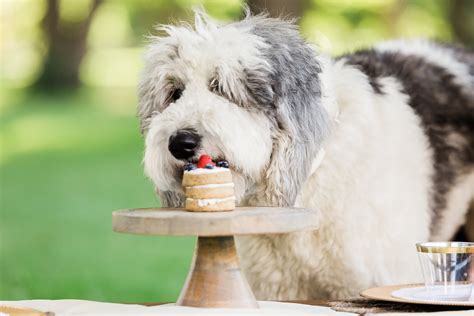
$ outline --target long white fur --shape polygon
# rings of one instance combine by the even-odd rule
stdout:
[[[146,173],[161,191],[180,191],[180,184],[175,181],[174,169],[180,166],[167,149],[169,137],[179,129],[193,126],[202,137],[203,141],[201,152],[215,157],[222,156],[232,162],[234,180],[241,185],[236,185],[236,197],[242,197],[245,184],[243,178],[258,179],[261,171],[267,165],[272,147],[271,139],[260,135],[270,135],[268,121],[263,115],[247,111],[208,90],[208,82],[216,71],[221,73],[220,78],[226,78],[227,82],[222,82],[224,88],[243,103],[247,101],[239,81],[240,70],[242,66],[249,67],[261,66],[267,63],[259,54],[259,49],[267,44],[256,37],[236,29],[230,25],[217,29],[217,25],[209,20],[203,20],[199,14],[196,17],[196,32],[188,27],[165,27],[169,37],[157,40],[155,44],[151,45],[147,53],[143,85],[153,82],[159,94],[163,95],[167,94],[165,81],[167,77],[177,78],[186,85],[183,96],[175,103],[163,108],[163,97],[152,100],[158,108],[162,108],[162,114],[152,117],[147,135],[144,162]],[[169,52],[169,42],[179,42],[179,59],[162,58]],[[243,61],[243,65],[237,64],[239,59]],[[142,102],[151,102],[148,98]],[[215,47],[222,47],[217,51]]]
[[[379,80],[385,93],[381,95],[374,94],[363,73],[341,60],[337,62],[322,55],[322,102],[329,115],[338,120],[324,144],[325,156],[315,173],[308,178],[295,205],[321,211],[320,226],[317,231],[283,235],[239,237],[238,242],[239,254],[248,279],[257,297],[263,299],[341,298],[357,295],[360,290],[374,285],[406,283],[421,281],[414,243],[429,240],[430,213],[428,204],[432,172],[432,153],[418,117],[407,103],[408,99],[395,78],[386,77]],[[268,166],[273,143],[270,121],[262,114],[246,110],[209,91],[207,85],[218,64],[227,81],[224,85],[240,102],[245,103],[245,95],[239,85],[239,65],[235,63],[235,55],[247,66],[265,63],[258,51],[266,44],[244,30],[238,30],[230,26],[219,26],[210,20],[197,17],[196,32],[187,27],[167,27],[170,37],[151,45],[148,53],[142,89],[156,93],[156,98],[143,100],[145,108],[155,106],[161,111],[150,119],[146,138],[145,171],[159,190],[181,190],[173,172],[180,165],[167,150],[168,139],[176,130],[187,127],[194,127],[203,138],[202,151],[214,156],[224,156],[233,167],[237,200],[247,204],[260,205],[269,201],[242,199],[247,185],[246,179],[259,180]],[[157,95],[166,92],[165,78],[170,76],[181,79],[187,85],[183,95],[177,102],[164,106],[165,101]],[[169,50],[171,41],[179,43],[179,58],[172,60],[163,57]],[[456,73],[461,81],[466,80],[460,67]],[[448,207],[457,208],[460,204],[452,202]],[[395,44],[389,44],[382,49],[393,49]],[[464,182],[472,185],[472,177]],[[453,195],[465,195],[456,191]]]
[[[240,247],[245,268],[257,296],[273,299],[301,299],[314,297],[339,298],[357,295],[359,290],[378,284],[392,284],[421,281],[414,243],[429,239],[429,213],[428,198],[432,168],[427,161],[431,161],[431,154],[418,118],[407,104],[407,96],[401,93],[400,85],[392,77],[381,80],[388,94],[381,96],[374,95],[363,74],[355,69],[340,62],[325,65],[324,70],[332,73],[335,96],[340,112],[340,124],[336,125],[325,145],[326,155],[318,170],[306,183],[296,205],[322,211],[320,227],[317,231],[274,237],[248,237],[241,240]],[[285,257],[272,253],[275,243]]]

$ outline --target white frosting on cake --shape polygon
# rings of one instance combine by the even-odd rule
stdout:
[[[227,168],[215,167],[211,169],[203,168],[197,168],[189,171],[185,170],[184,173],[195,174],[208,174],[222,172],[229,171],[229,169]]]
[[[191,188],[210,188],[227,187],[234,187],[234,183],[230,182],[231,183],[214,184],[198,185],[194,186],[190,186],[186,187],[186,189]]]
[[[193,201],[197,200],[198,206],[202,207],[210,205],[212,205],[229,200],[235,200],[235,197],[233,196],[231,197],[224,198],[218,199],[219,198],[207,199],[199,199],[187,198],[187,200],[192,201]]]

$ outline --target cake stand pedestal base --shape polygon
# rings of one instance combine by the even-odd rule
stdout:
[[[191,267],[185,284],[176,305],[198,307],[206,307],[257,308],[258,304],[241,270],[233,236],[225,236],[221,237],[198,237]]]

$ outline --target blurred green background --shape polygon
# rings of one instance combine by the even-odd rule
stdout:
[[[0,300],[44,298],[72,298],[122,302],[171,301],[175,300],[184,281],[191,258],[194,239],[188,238],[147,237],[116,234],[111,231],[111,212],[117,208],[159,206],[151,184],[143,175],[141,163],[143,147],[135,116],[136,86],[142,63],[141,57],[147,34],[155,34],[154,25],[192,19],[191,7],[201,4],[213,17],[223,20],[234,20],[242,16],[242,1],[89,0],[0,0],[1,58],[0,81],[1,188],[0,203]],[[424,37],[460,42],[472,47],[474,42],[474,1],[464,0],[423,1],[325,0],[274,1],[247,1],[254,13],[266,8],[274,17],[280,14],[298,17],[302,33],[309,41],[317,44],[322,52],[338,54],[368,45],[380,40],[398,37]]]

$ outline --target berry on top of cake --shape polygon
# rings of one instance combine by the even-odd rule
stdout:
[[[235,209],[234,185],[232,181],[232,176],[229,169],[229,165],[227,161],[220,161],[216,164],[209,155],[202,155],[196,164],[189,163],[184,166],[183,185],[186,197],[185,209],[189,211],[229,211]]]

